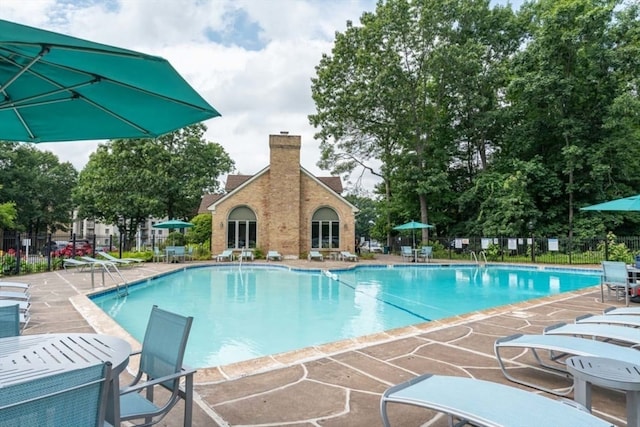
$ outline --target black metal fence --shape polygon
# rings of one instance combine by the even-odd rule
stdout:
[[[484,237],[455,237],[434,239],[424,246],[433,246],[434,257],[440,259],[498,262],[506,262],[572,265],[594,265],[606,260],[613,260],[634,263],[637,254],[640,254],[640,236],[616,237],[613,242],[604,237],[579,239],[536,237],[523,237],[519,238],[507,237],[488,238]],[[413,246],[413,237],[402,236],[397,238],[388,250],[394,253],[400,253],[400,246]],[[424,245],[417,243],[415,247]]]
[[[428,245],[433,247],[433,258],[479,262],[531,263],[569,265],[596,265],[605,260],[613,260],[634,263],[640,251],[640,236],[616,237],[614,242],[605,237],[582,239],[531,237],[514,238],[510,237],[487,238],[483,237],[460,237],[440,238],[431,240]],[[167,237],[159,238],[153,236],[149,242],[129,242],[122,236],[94,236],[84,238],[71,234],[42,235],[34,237],[19,233],[5,233],[1,241],[0,254],[1,275],[16,275],[60,269],[64,258],[86,255],[95,256],[98,251],[121,252],[129,250],[139,250],[150,251],[151,256],[155,246],[162,248]],[[395,238],[391,245],[384,248],[386,252],[400,254],[400,246],[424,246],[415,242],[410,235]],[[173,241],[172,244],[185,244]],[[168,238],[175,239],[175,235]]]
[[[102,236],[94,235],[86,238],[71,234],[52,234],[32,236],[21,233],[5,233],[1,239],[0,256],[0,276],[15,275],[56,270],[62,268],[63,259],[86,255],[95,257],[97,252],[103,251],[120,253],[132,250],[148,251],[152,252],[154,246],[163,247],[166,237],[160,238],[152,235],[151,240],[143,242],[128,241],[124,236],[116,236],[112,235]]]

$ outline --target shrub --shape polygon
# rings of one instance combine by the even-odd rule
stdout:
[[[624,243],[617,243],[617,237],[611,232],[609,232],[606,237],[608,246],[608,260],[613,261],[621,261],[627,263],[631,263],[635,260],[631,252]],[[598,250],[604,253],[604,248],[605,242],[600,242],[598,245]]]

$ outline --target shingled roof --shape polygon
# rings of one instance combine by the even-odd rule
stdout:
[[[229,193],[239,187],[247,181],[254,177],[256,175],[228,175],[225,186],[225,193]],[[341,194],[343,190],[342,182],[340,177],[332,176],[327,177],[315,177],[325,185],[338,194]],[[202,197],[198,212],[199,213],[208,213],[208,207],[224,196],[226,194],[204,194]]]
[[[245,182],[253,177],[253,175],[228,175],[225,187],[225,192],[230,192],[242,185]],[[332,176],[327,177],[315,177],[320,181],[327,186],[332,190],[339,194],[341,194],[343,190],[342,182],[340,177]]]

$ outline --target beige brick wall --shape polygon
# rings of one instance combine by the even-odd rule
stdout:
[[[226,249],[227,219],[231,211],[238,206],[247,206],[253,210],[257,218],[257,247],[265,252],[269,250],[276,250],[285,256],[297,256],[310,250],[311,240],[311,220],[315,211],[323,207],[332,207],[337,213],[341,221],[340,236],[340,249],[353,251],[355,244],[355,217],[350,206],[338,195],[301,171],[300,164],[300,136],[270,135],[269,141],[271,152],[270,167],[260,176],[256,177],[236,192],[219,202],[212,214],[212,252],[214,256]]]
[[[268,228],[268,249],[277,250],[284,255],[298,255],[301,251],[299,236],[301,200],[301,177],[300,160],[301,137],[283,134],[278,135],[270,135],[269,139],[270,155],[269,180],[269,220],[265,228]]]

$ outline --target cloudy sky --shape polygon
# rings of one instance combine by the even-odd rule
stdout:
[[[310,81],[323,53],[331,53],[335,31],[344,31],[348,20],[358,22],[363,12],[375,10],[375,0],[0,0],[0,18],[7,20],[167,58],[178,71],[222,116],[206,122],[208,140],[221,144],[236,163],[236,173],[253,174],[269,164],[268,135],[285,131],[302,137],[301,165],[316,175],[325,176],[330,174],[315,166],[320,154],[319,145],[313,138],[314,130],[306,117],[316,111],[311,96]],[[55,153],[62,161],[69,161],[80,171],[99,142],[40,143],[38,147]],[[375,181],[373,177],[364,177],[364,186],[370,189]],[[511,0],[515,7],[523,0]],[[507,0],[495,0],[503,4]]]

